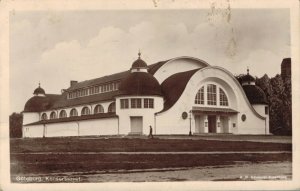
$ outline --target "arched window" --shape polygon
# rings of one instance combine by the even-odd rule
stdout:
[[[81,111],[81,115],[89,115],[90,113],[90,109],[88,107],[84,107]]]
[[[78,116],[78,113],[76,109],[74,107],[70,112],[70,117]]]
[[[115,102],[113,102],[109,105],[108,109],[108,113],[111,113],[116,111],[115,104]]]
[[[59,118],[66,118],[67,116],[67,114],[65,110],[61,110],[63,111],[60,111]]]
[[[104,109],[102,105],[97,105],[94,109],[94,114],[100,113],[104,113]]]
[[[224,91],[222,90],[224,89],[219,88],[220,103],[220,106],[228,106],[228,100],[226,95]]]
[[[207,87],[207,104],[210,105],[215,105],[217,104],[216,97],[217,92],[216,91],[216,85],[212,84],[208,84]]]
[[[43,113],[41,117],[42,120],[47,120],[48,118],[46,113]]]
[[[51,112],[50,117],[50,119],[56,119],[56,112],[52,111],[54,112]]]
[[[200,89],[197,93],[195,99],[195,104],[202,104],[203,106],[204,102],[204,86],[201,88]]]

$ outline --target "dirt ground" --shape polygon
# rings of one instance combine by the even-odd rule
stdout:
[[[246,164],[235,165],[225,166],[217,166],[197,168],[189,168],[180,170],[153,172],[145,172],[123,173],[110,173],[103,174],[87,175],[88,182],[146,182],[150,181],[152,182],[185,181],[228,181],[232,180],[243,181],[275,180],[291,180],[292,174],[292,162],[282,162],[278,163],[270,162],[269,163],[253,164],[250,163]]]

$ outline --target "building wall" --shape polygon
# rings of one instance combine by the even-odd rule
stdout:
[[[99,135],[114,135],[118,134],[118,118],[104,118],[104,119],[82,120],[84,121],[74,122],[68,122],[47,124],[43,125],[39,125],[23,126],[23,137],[43,137],[44,134],[46,138],[47,137],[53,137],[76,136]]]
[[[181,72],[187,71],[199,68],[202,68],[209,65],[205,62],[196,58],[186,57],[180,57],[171,60],[167,62],[157,70],[154,76],[158,81],[160,84],[167,78],[172,75],[176,73]]]
[[[229,108],[234,109],[240,113],[230,116],[229,127],[231,133],[236,134],[265,134],[265,121],[252,107],[248,101],[245,94],[237,81],[230,73],[223,69],[219,67],[207,67],[198,71],[192,76],[180,98],[173,107],[166,111],[157,115],[156,120],[156,134],[188,134],[190,126],[189,118],[185,119],[182,119],[182,113],[185,112],[189,113],[189,112],[193,106],[202,106],[194,104],[194,100],[197,92],[205,83],[211,83],[220,85],[226,92],[227,96],[229,100]],[[196,132],[195,127],[195,120],[193,115],[191,115],[191,126],[192,132]],[[245,114],[247,119],[243,122],[241,119],[242,114]],[[206,106],[204,107],[217,107],[215,106]],[[233,123],[235,123],[235,127],[233,127]]]
[[[40,113],[40,118],[38,119],[41,119],[42,114],[45,113],[46,113],[49,120],[51,112],[55,111],[58,118],[61,111],[64,110],[66,111],[67,115],[67,117],[70,117],[70,112],[74,107],[77,110],[78,116],[81,116],[81,112],[84,107],[88,107],[90,110],[91,114],[94,114],[94,108],[98,105],[102,105],[104,110],[104,113],[107,113],[108,111],[108,109],[109,105],[114,101],[108,101],[104,102],[99,102],[88,104],[74,106],[65,108],[61,108],[52,110],[48,110]],[[31,121],[34,122],[39,120],[34,120],[36,121]]]
[[[127,134],[131,132],[130,125],[131,127],[130,121],[130,117],[133,116],[142,116],[143,118],[143,131],[142,129],[143,134],[148,134],[150,129],[149,126],[151,125],[153,129],[153,130],[155,134],[154,123],[154,114],[159,111],[163,110],[163,99],[162,97],[154,96],[124,96],[122,97],[117,97],[116,100],[116,113],[119,117],[119,124],[120,134]],[[129,99],[132,98],[153,98],[154,100],[154,109],[150,108],[128,109],[120,109],[120,99]]]
[[[40,117],[39,113],[37,112],[23,112],[23,125],[31,123],[38,121],[39,121]]]

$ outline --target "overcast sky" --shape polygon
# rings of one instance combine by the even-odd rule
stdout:
[[[38,85],[39,81],[47,93],[60,93],[61,89],[68,88],[70,80],[82,81],[111,74],[129,69],[132,63],[137,57],[138,49],[142,51],[142,59],[149,64],[180,56],[191,56],[199,58],[211,64],[223,67],[235,74],[245,73],[248,65],[252,75],[259,77],[266,73],[271,78],[280,72],[280,65],[283,58],[290,57],[290,32],[289,9],[257,10],[225,10],[204,9],[199,10],[138,10],[132,11],[126,10],[78,11],[50,12],[13,12],[10,16],[10,98],[11,112],[21,112],[27,100],[31,97],[34,90]]]

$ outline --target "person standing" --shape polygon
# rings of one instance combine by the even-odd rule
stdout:
[[[149,126],[150,128],[149,136],[148,137],[152,139],[153,139],[153,130],[151,125]]]

